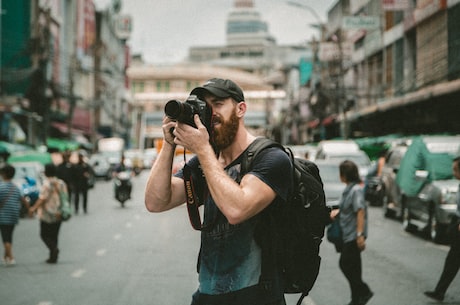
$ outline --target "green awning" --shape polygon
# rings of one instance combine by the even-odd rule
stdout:
[[[19,144],[15,144],[3,141],[0,141],[0,153],[9,153],[11,154],[15,152],[22,151],[30,150],[31,148],[28,146]]]
[[[51,154],[47,152],[31,151],[23,151],[21,152],[17,152],[11,153],[10,157],[8,158],[8,162],[30,162],[34,161],[39,162],[45,165],[45,164],[52,163]]]
[[[47,141],[47,145],[48,149],[54,149],[60,151],[65,151],[70,150],[70,151],[79,149],[80,145],[78,142],[61,139],[53,138],[48,138]]]

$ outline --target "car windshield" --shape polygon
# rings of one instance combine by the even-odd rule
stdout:
[[[432,153],[445,153],[454,154],[458,152],[460,148],[460,142],[431,142],[426,143],[426,145],[427,149]]]
[[[338,160],[336,161],[348,160],[353,161],[356,165],[361,166],[370,166],[370,161],[368,157],[364,155],[352,154],[344,154],[342,155],[330,155],[328,159],[331,160]]]
[[[338,164],[320,164],[322,165],[318,165],[320,171],[320,175],[323,182],[324,183],[341,183],[340,179],[339,168]]]

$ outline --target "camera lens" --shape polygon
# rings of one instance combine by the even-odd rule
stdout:
[[[181,113],[183,112],[182,107],[182,103],[178,101],[174,100],[170,100],[172,101],[167,102],[165,106],[165,113],[168,117],[172,119],[176,119],[180,117]]]

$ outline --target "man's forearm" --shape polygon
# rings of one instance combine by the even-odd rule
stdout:
[[[172,199],[172,188],[171,183],[172,169],[172,165],[176,146],[168,143],[164,141],[162,148],[158,156],[153,165],[148,178],[145,191],[145,204],[148,210],[154,212],[162,211],[168,209],[168,206]]]

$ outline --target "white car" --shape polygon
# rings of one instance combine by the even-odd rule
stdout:
[[[88,163],[92,168],[94,172],[95,177],[101,177],[105,179],[105,180],[109,180],[113,177],[112,176],[113,169],[107,157],[101,154],[93,154],[89,159]]]

